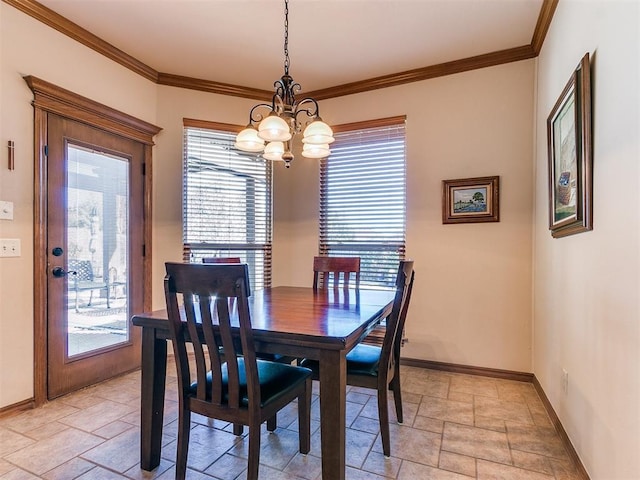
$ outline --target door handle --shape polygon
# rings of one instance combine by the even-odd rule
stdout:
[[[77,275],[77,271],[66,271],[61,267],[55,267],[52,269],[52,273],[54,277],[59,278],[69,275]]]

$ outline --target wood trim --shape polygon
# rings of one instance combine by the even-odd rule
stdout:
[[[534,32],[531,42],[531,45],[536,56],[538,56],[540,52],[544,42],[559,0],[544,0],[540,12]]]
[[[47,158],[45,154],[48,133],[47,113],[51,112],[139,142],[144,145],[145,182],[144,203],[144,234],[145,256],[143,266],[144,286],[143,299],[145,312],[152,309],[151,277],[152,255],[152,166],[153,136],[161,131],[161,128],[66,90],[32,76],[26,76],[25,80],[34,93],[34,207],[34,377],[34,407],[47,403],[47,277],[49,268],[46,241],[48,237],[47,216]]]
[[[578,472],[579,478],[585,480],[589,480],[590,478],[583,464],[574,447],[561,422],[535,374],[532,379],[533,386],[540,397],[549,416],[553,425],[561,438],[562,441]]]
[[[13,7],[70,37],[157,84],[264,101],[270,101],[273,95],[271,91],[159,72],[141,62],[34,0],[1,0]],[[320,100],[369,91],[463,72],[532,58],[539,54],[559,0],[544,0],[538,19],[531,44],[435,65],[336,86],[309,92],[307,96]]]
[[[482,367],[462,365],[450,363],[408,358],[401,358],[401,364],[403,365],[423,368],[449,372],[490,377],[530,383],[533,381],[534,374],[530,373]]]
[[[34,107],[85,123],[118,135],[153,146],[153,136],[163,129],[132,116],[64,89],[33,76],[25,76],[24,79],[34,94],[33,103]]]
[[[3,1],[35,19],[43,23],[127,68],[140,75],[154,82],[157,82],[158,72],[152,68],[95,35],[45,6],[33,0],[3,0]]]
[[[147,143],[144,147],[144,196],[143,200],[144,204],[144,225],[143,238],[144,246],[143,273],[144,279],[143,290],[143,299],[144,311],[148,311],[153,308],[152,304],[153,272],[152,266],[153,224],[152,218],[153,218],[153,147]]]
[[[34,207],[34,261],[33,265],[34,291],[34,399],[36,408],[47,401],[47,363],[48,359],[47,308],[48,285],[47,276],[49,268],[47,250],[47,231],[46,222],[48,213],[47,208],[47,177],[46,158],[44,151],[48,135],[47,114],[41,108],[34,108]]]
[[[259,100],[271,102],[274,92],[265,90],[229,84],[208,80],[194,78],[167,73],[159,73],[157,81],[158,85],[163,85],[184,88],[218,94]]]
[[[332,98],[400,85],[463,72],[508,63],[534,58],[535,54],[531,45],[522,46],[439,64],[350,83],[309,92],[307,96],[320,100]]]
[[[35,408],[35,404],[34,399],[28,399],[23,401],[10,405],[0,408],[0,418],[2,418],[10,416]]]
[[[350,131],[381,127],[392,126],[403,124],[406,122],[406,115],[405,115],[391,117],[362,121],[344,124],[336,125],[332,127],[333,133],[340,133]]]
[[[200,128],[207,129],[237,133],[244,129],[245,127],[238,125],[225,123],[194,119],[187,118],[183,118],[183,126],[185,127]]]

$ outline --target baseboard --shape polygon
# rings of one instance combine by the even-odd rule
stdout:
[[[534,375],[533,380],[533,384],[544,405],[553,425],[561,438],[565,447],[575,466],[578,472],[579,477],[584,480],[589,480],[590,478],[576,451],[571,442],[560,420],[552,406],[541,385],[537,378]]]
[[[411,366],[425,368],[442,371],[498,378],[532,383],[542,402],[553,424],[577,470],[578,477],[582,480],[591,480],[576,451],[550,402],[538,380],[533,373],[529,373],[497,369],[456,364],[426,360],[407,358],[401,358],[401,365]]]
[[[0,418],[6,417],[18,413],[35,408],[35,402],[33,398],[0,408]]]
[[[481,367],[463,365],[426,360],[407,358],[401,358],[401,365],[412,366],[450,372],[490,377],[532,383],[534,375],[529,373]]]

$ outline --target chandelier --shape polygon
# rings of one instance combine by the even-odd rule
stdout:
[[[274,83],[275,90],[271,104],[263,103],[255,105],[250,111],[248,125],[236,137],[235,145],[239,150],[256,153],[262,152],[264,158],[274,161],[284,161],[287,169],[294,158],[292,151],[293,138],[302,132],[302,155],[307,158],[326,158],[330,153],[329,144],[334,141],[332,129],[319,117],[319,107],[316,100],[308,97],[297,101],[294,95],[302,90],[289,74],[290,61],[288,47],[288,0],[285,0],[284,45],[284,75]]]

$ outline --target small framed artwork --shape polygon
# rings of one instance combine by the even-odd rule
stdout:
[[[444,180],[442,188],[443,224],[489,222],[499,222],[499,176],[473,178],[450,180]]]
[[[573,73],[552,110],[547,120],[548,158],[549,166],[549,228],[553,237],[557,238],[592,230],[592,156],[590,62],[588,52]]]

